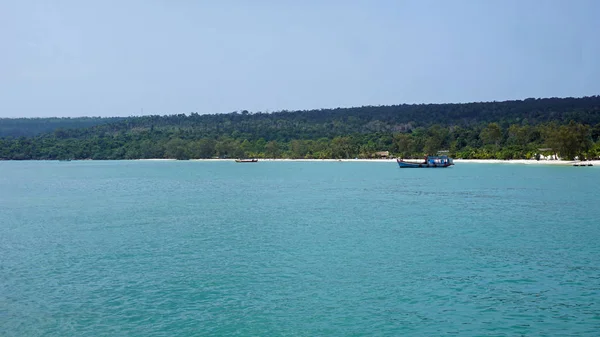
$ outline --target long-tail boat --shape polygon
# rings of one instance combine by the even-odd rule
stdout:
[[[448,167],[454,165],[453,159],[447,156],[443,155],[444,156],[425,156],[425,160],[422,162],[406,161],[402,159],[397,159],[397,162],[400,168],[443,168]]]

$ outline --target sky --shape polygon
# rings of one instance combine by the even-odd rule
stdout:
[[[0,0],[0,117],[97,116],[127,116],[144,114],[221,113],[245,110],[261,112],[410,103],[455,103],[549,97],[580,97],[600,94],[600,1],[594,0],[319,0],[126,0]]]

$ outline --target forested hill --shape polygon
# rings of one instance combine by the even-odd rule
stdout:
[[[314,139],[324,137],[332,137],[358,133],[389,132],[405,132],[418,127],[428,127],[435,124],[446,126],[471,126],[484,123],[496,122],[502,125],[519,124],[535,125],[546,122],[553,121],[563,124],[573,120],[580,123],[592,125],[600,123],[600,95],[580,98],[556,98],[533,99],[496,102],[445,104],[407,104],[387,106],[374,106],[296,111],[284,111],[269,113],[251,113],[246,111],[223,114],[200,115],[195,113],[189,115],[181,114],[160,116],[116,117],[105,118],[97,117],[62,118],[24,118],[12,119],[0,118],[0,137],[30,137],[60,129],[60,133],[76,137],[100,134],[147,130],[171,130],[175,129],[189,131],[198,136],[216,138],[222,136],[231,136],[235,138],[277,140],[284,141],[294,139]]]
[[[435,124],[446,126],[463,126],[468,127],[484,123],[497,122],[505,126],[516,124],[536,125],[544,122],[555,121],[561,124],[567,123],[571,120],[585,124],[594,125],[600,123],[600,96],[579,98],[562,98],[528,99],[520,101],[488,102],[484,103],[399,105],[387,106],[372,106],[301,111],[285,111],[270,113],[252,113],[245,111],[238,113],[201,115],[193,113],[189,115],[182,114],[165,116],[147,116],[128,118],[116,123],[104,124],[92,129],[81,129],[71,135],[76,136],[146,130],[169,130],[176,129],[192,133],[198,137],[216,138],[222,136],[252,140],[259,139],[285,141],[296,139],[308,139],[329,138],[357,133],[363,134],[380,132],[389,133],[409,131],[417,127],[428,127]]]
[[[87,128],[102,124],[114,123],[124,119],[120,117],[110,117],[106,118],[98,117],[83,117],[71,118],[65,117],[61,118],[55,117],[50,118],[0,118],[0,137],[29,137],[38,135],[44,133],[53,131],[60,128],[68,129]]]
[[[72,127],[62,119],[54,124],[36,120],[15,120],[24,125],[23,133],[29,135],[36,134],[43,129],[49,132],[27,137],[0,137],[0,159],[65,159],[212,158],[252,157],[291,158],[368,158],[380,151],[389,151],[393,156],[416,157],[447,149],[455,158],[530,158],[543,151],[543,155],[557,154],[565,158],[596,158],[600,156],[600,96],[578,98],[554,98],[482,103],[376,106],[267,113],[252,113],[245,111],[226,114],[199,115],[194,113],[163,116],[142,116],[130,118],[75,120]],[[83,121],[96,125],[85,128]],[[14,120],[2,120],[7,126]]]

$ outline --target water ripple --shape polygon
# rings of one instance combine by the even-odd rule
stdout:
[[[578,171],[562,168],[480,165],[461,165],[445,170],[400,170],[393,165],[366,165],[350,163],[261,163],[249,166],[230,163],[172,162],[71,162],[65,163],[11,162],[0,163],[4,177],[0,182],[0,336],[148,336],[249,335],[270,336],[427,335],[474,335],[481,336],[546,335],[596,336],[600,330],[600,230],[595,219],[599,218],[598,170]]]

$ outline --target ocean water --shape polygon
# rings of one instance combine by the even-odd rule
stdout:
[[[395,163],[313,162],[263,162],[239,165],[233,162],[75,161],[71,162],[0,162],[0,336],[515,336],[600,336],[600,167],[583,168],[501,164],[460,164],[445,170],[400,170]]]

